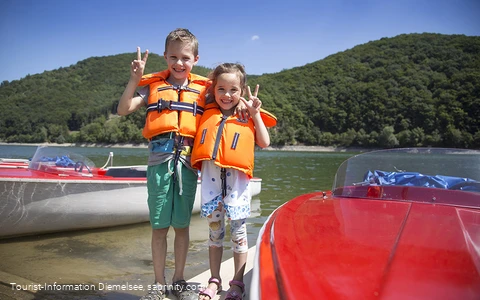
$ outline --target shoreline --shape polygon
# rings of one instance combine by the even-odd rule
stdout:
[[[294,145],[290,145],[286,146],[270,146],[266,148],[261,149],[256,146],[256,150],[269,151],[280,151],[303,152],[366,152],[371,151],[376,149],[352,147],[351,148],[345,147],[323,146],[316,146]],[[113,144],[91,143],[65,143],[61,144],[53,143],[10,143],[0,142],[0,146],[40,146],[63,147],[88,147],[111,148],[143,148],[148,149],[148,143],[136,144],[131,144],[125,143]]]

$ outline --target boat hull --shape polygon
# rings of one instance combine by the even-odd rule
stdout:
[[[0,238],[33,234],[105,227],[138,223],[149,221],[149,212],[147,202],[146,179],[123,180],[56,179],[32,178],[5,178],[0,178]],[[201,181],[198,179],[196,197],[192,213],[198,213],[200,209]],[[251,184],[251,191],[253,196],[259,194],[261,190],[261,179],[253,178]]]
[[[68,230],[74,230],[99,227],[105,227],[143,222],[148,221],[148,208],[145,202],[146,196],[145,184],[140,182],[110,182],[102,181],[98,182],[78,181],[33,181],[26,180],[20,181],[16,180],[9,181],[1,180],[0,185],[0,193],[2,200],[0,208],[0,237],[14,236]]]

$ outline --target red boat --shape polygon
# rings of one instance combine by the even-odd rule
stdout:
[[[92,161],[81,155],[71,152],[65,147],[39,147],[31,160],[23,159],[0,159],[0,238],[72,230],[107,227],[144,222],[148,222],[147,187],[146,172],[147,166],[108,166],[113,153],[103,167],[97,168]],[[250,183],[251,195],[258,195],[261,190],[261,178],[254,178]],[[197,192],[193,212],[200,212],[200,178],[197,183]]]
[[[347,160],[338,168],[332,191],[311,193],[294,198],[274,211],[265,223],[257,240],[257,249],[249,299],[473,299],[480,299],[480,151],[455,149],[415,148],[376,151],[358,155]]]

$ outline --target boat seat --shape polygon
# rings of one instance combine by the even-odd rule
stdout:
[[[142,178],[146,178],[146,167],[109,167],[105,175],[107,176],[118,177]]]

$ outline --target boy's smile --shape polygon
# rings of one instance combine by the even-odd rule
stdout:
[[[184,86],[188,84],[188,77],[194,65],[198,62],[199,56],[195,56],[194,53],[192,44],[179,41],[174,41],[169,43],[166,50],[164,54],[170,73],[170,77],[166,80],[171,84]]]

